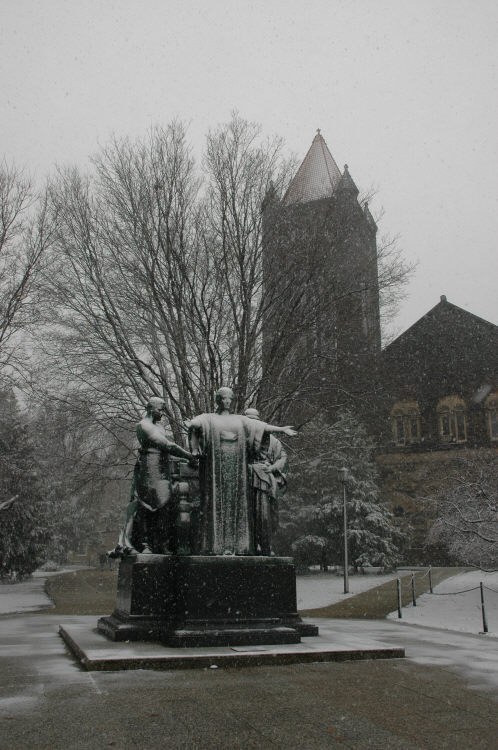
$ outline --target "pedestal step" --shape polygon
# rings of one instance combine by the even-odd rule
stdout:
[[[188,647],[211,646],[233,646],[286,644],[299,643],[301,639],[299,634],[294,629],[285,627],[266,628],[248,627],[227,628],[214,630],[208,628],[200,630],[178,630],[169,636],[165,642],[167,646]]]

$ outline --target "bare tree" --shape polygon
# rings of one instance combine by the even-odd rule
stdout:
[[[58,217],[58,238],[51,257],[50,271],[45,280],[53,314],[51,334],[42,342],[44,359],[49,369],[51,386],[62,393],[70,386],[72,403],[84,409],[99,406],[100,420],[136,418],[136,407],[152,394],[166,398],[168,420],[174,431],[193,413],[212,408],[213,391],[225,382],[234,385],[242,405],[255,387],[262,320],[261,203],[270,182],[284,184],[285,170],[278,141],[260,144],[258,128],[235,118],[231,124],[208,135],[203,191],[180,123],[151,131],[146,142],[113,141],[94,161],[94,176],[84,177],[74,170],[62,171],[51,189],[52,206]]]
[[[311,252],[305,265],[297,247],[287,252],[285,265],[264,260],[262,207],[265,197],[282,195],[296,165],[284,158],[281,139],[263,139],[260,128],[235,114],[229,123],[209,132],[201,171],[196,168],[181,122],[151,130],[147,138],[134,142],[115,139],[93,159],[93,173],[84,176],[76,170],[62,170],[51,187],[51,206],[57,221],[57,237],[45,283],[52,316],[51,325],[40,345],[48,388],[62,399],[67,392],[72,406],[120,433],[120,423],[135,420],[142,403],[153,393],[166,399],[168,421],[178,440],[185,421],[195,413],[213,408],[213,392],[223,383],[235,389],[238,409],[254,401],[263,405],[268,418],[295,394],[283,375],[268,399],[262,389],[263,330],[272,320],[272,347],[265,355],[275,372],[295,371],[301,383],[313,372],[315,353],[302,348],[302,332],[312,329],[317,319],[317,305],[335,301],[333,290],[320,297],[315,294],[320,265]]]
[[[463,453],[458,459],[448,476],[442,481],[438,490],[428,501],[434,506],[436,519],[429,536],[430,543],[444,546],[455,560],[464,565],[474,566],[486,571],[495,570],[498,565],[498,454],[490,449]]]
[[[206,221],[209,228],[210,250],[218,260],[226,303],[228,359],[224,376],[234,387],[239,408],[258,398],[262,375],[262,338],[263,328],[271,311],[276,309],[281,299],[293,300],[295,305],[303,296],[304,278],[301,285],[296,286],[291,266],[274,269],[271,286],[266,283],[263,265],[263,204],[269,192],[282,193],[289,181],[295,166],[293,160],[284,160],[282,156],[283,142],[278,138],[262,140],[260,126],[243,120],[235,113],[230,123],[209,133],[204,161],[207,200]]]
[[[53,333],[45,343],[44,354],[54,386],[62,393],[70,389],[73,406],[94,410],[97,418],[108,425],[117,419],[135,417],[137,405],[153,394],[167,397],[169,421],[174,424],[181,418],[180,405],[190,407],[191,379],[185,376],[189,367],[186,322],[192,300],[180,278],[183,267],[195,276],[199,267],[195,257],[196,213],[193,202],[197,190],[192,161],[185,144],[183,128],[175,123],[164,131],[157,130],[150,133],[148,140],[137,144],[115,140],[95,158],[93,176],[83,176],[75,170],[62,171],[50,190],[52,205],[58,216],[58,235],[49,276],[45,280],[53,311]]]
[[[0,165],[0,366],[2,377],[13,376],[16,370],[23,370],[24,364],[20,349],[19,333],[38,321],[40,316],[39,293],[37,286],[37,279],[43,255],[52,240],[52,224],[48,220],[46,195],[37,195],[31,180],[24,172],[4,160]]]
[[[380,318],[383,347],[387,346],[400,333],[391,326],[400,308],[400,304],[406,295],[407,286],[418,266],[416,261],[408,262],[400,249],[400,236],[383,233],[378,237],[377,246],[377,257]],[[359,196],[359,203],[364,209],[369,207],[370,203],[378,193],[378,189],[373,186]],[[385,211],[382,206],[373,217],[377,225],[380,225],[385,215]]]

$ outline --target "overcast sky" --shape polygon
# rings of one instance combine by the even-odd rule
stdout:
[[[372,211],[386,210],[379,231],[399,235],[406,259],[420,262],[395,326],[403,331],[446,295],[449,301],[498,324],[497,288],[498,270],[498,3],[494,0],[247,0],[0,0],[1,150],[8,159],[24,165],[41,179],[56,164],[76,163],[82,165],[112,133],[135,136],[144,134],[151,124],[165,124],[176,116],[190,123],[190,138],[199,156],[207,129],[227,120],[236,108],[244,118],[260,122],[265,133],[282,135],[290,151],[303,159],[318,126],[341,170],[346,162],[359,188],[378,187]]]

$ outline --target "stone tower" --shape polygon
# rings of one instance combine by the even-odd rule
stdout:
[[[263,336],[263,355],[264,373],[261,404],[287,403],[295,419],[308,419],[319,411],[332,409],[342,404],[353,404],[370,392],[380,349],[379,298],[376,235],[377,228],[367,205],[359,202],[357,188],[346,165],[342,174],[318,130],[309,150],[282,199],[278,199],[273,188],[267,193],[263,206],[264,291],[268,301]],[[280,406],[279,411],[285,413],[285,406]]]

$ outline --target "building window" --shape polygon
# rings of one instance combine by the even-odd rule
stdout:
[[[405,445],[419,442],[421,437],[420,418],[419,408],[417,402],[413,401],[399,401],[395,403],[391,412],[393,435],[394,442],[398,445]]]
[[[466,413],[465,402],[457,396],[451,396],[441,400],[437,407],[439,426],[439,434],[442,442],[457,442],[459,443],[467,441],[466,422]]]
[[[498,390],[488,395],[485,402],[486,416],[489,437],[493,441],[498,441]]]

